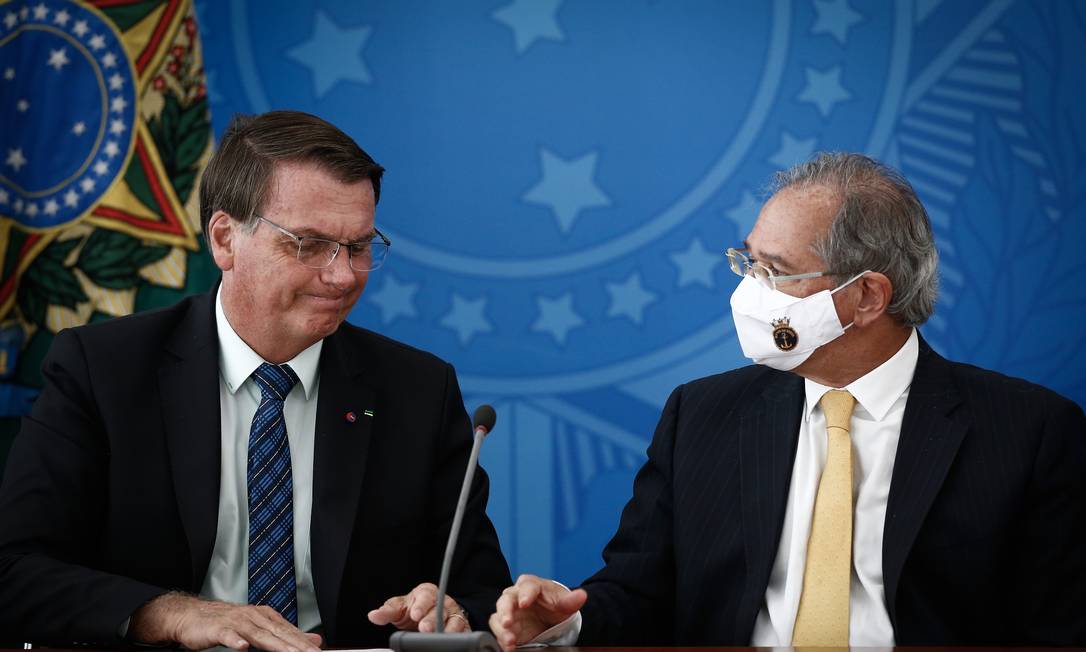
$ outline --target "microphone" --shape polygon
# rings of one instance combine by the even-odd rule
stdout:
[[[389,645],[395,652],[501,652],[497,642],[489,631],[477,631],[461,633],[444,633],[444,601],[454,553],[483,439],[491,432],[496,421],[496,413],[492,406],[484,404],[478,407],[473,416],[474,441],[444,554],[436,600],[436,633],[428,633],[399,631],[392,634]]]

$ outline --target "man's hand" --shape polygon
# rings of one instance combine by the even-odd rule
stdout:
[[[564,621],[578,611],[587,600],[587,593],[582,589],[571,591],[550,580],[531,575],[520,575],[515,585],[506,589],[496,603],[496,611],[489,620],[490,627],[501,647],[507,651],[513,650],[517,645],[529,642],[548,629]]]
[[[407,595],[390,598],[380,607],[368,613],[368,617],[371,622],[378,625],[391,624],[401,630],[427,632],[436,632],[436,605],[437,587],[431,583],[424,583],[419,585]],[[450,597],[446,595],[444,605],[444,632],[469,632],[471,628],[463,609]]]
[[[147,603],[132,615],[127,636],[129,640],[152,644],[174,643],[194,651],[222,645],[239,650],[257,648],[270,652],[320,652],[321,638],[318,634],[303,633],[271,607],[263,606],[238,605],[212,601],[179,593],[166,593]]]

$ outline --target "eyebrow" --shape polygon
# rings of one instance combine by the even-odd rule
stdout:
[[[312,239],[320,239],[335,242],[339,241],[327,234],[322,233],[307,227],[303,227],[294,232],[297,236]],[[353,244],[364,243],[377,237],[375,229],[371,229],[357,239],[347,241],[347,244]]]
[[[794,268],[789,261],[779,255],[770,253],[764,253],[760,256],[756,257],[751,254],[751,259],[756,262],[768,262],[772,264],[783,271],[794,269]],[[753,254],[749,242],[745,240],[743,242],[744,247]]]

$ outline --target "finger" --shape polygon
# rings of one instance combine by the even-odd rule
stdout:
[[[304,634],[307,640],[315,647],[320,648],[323,644],[323,638],[320,634],[309,632],[305,632]]]
[[[368,613],[368,619],[373,623],[379,625],[385,625],[404,620],[407,615],[407,600],[406,596],[396,596],[387,600],[383,605],[373,610]]]
[[[277,610],[268,606],[263,606],[251,611],[253,624],[262,631],[266,632],[280,641],[291,651],[304,652],[319,652],[319,648],[310,642],[309,638],[295,626],[284,618]],[[259,649],[273,651],[250,639]]]
[[[499,620],[504,630],[512,626],[514,619],[514,615],[518,608],[517,603],[517,593],[508,591],[500,596],[496,603],[494,617]]]
[[[568,592],[558,597],[555,602],[555,607],[556,611],[570,615],[580,610],[586,602],[588,596],[586,590],[578,588],[578,589]]]
[[[496,613],[491,615],[488,623],[493,634],[498,643],[502,648],[504,652],[510,652],[515,649],[516,643],[516,637],[503,623],[502,618]]]
[[[421,584],[409,594],[409,600],[411,600],[409,612],[411,619],[416,622],[420,622],[426,614],[432,611],[436,605],[436,587],[431,584]]]
[[[225,627],[220,630],[215,638],[218,645],[220,645],[237,650],[247,650],[249,646],[249,642],[234,629],[229,627]]]
[[[301,647],[297,647],[268,628],[255,621],[259,620],[255,618],[249,622],[238,628],[238,634],[247,641],[249,646],[268,652],[302,652],[313,648],[307,643]]]
[[[418,622],[418,631],[423,632],[432,632],[436,631],[436,609],[431,609],[423,615],[423,616]],[[447,617],[447,611],[446,613],[446,619]]]
[[[470,631],[470,624],[465,616],[460,611],[453,611],[448,619],[446,620],[445,627],[445,632],[466,632]]]
[[[534,603],[540,595],[543,589],[543,585],[539,578],[532,576],[523,576],[517,581],[518,595],[518,606],[521,608],[526,608]]]

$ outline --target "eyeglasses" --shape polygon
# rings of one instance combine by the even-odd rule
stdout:
[[[374,229],[375,236],[368,241],[352,243],[347,243],[306,236],[299,236],[261,216],[256,215],[257,219],[268,224],[293,240],[297,243],[297,259],[304,266],[317,269],[328,267],[335,259],[341,247],[346,247],[348,251],[350,269],[361,272],[371,271],[380,267],[387,257],[391,241],[378,230]]]
[[[730,268],[736,275],[743,277],[750,275],[772,289],[776,290],[779,283],[797,280],[815,278],[832,274],[829,272],[815,272],[787,275],[780,275],[773,272],[771,268],[760,262],[752,260],[744,252],[750,253],[748,248],[728,248],[725,253],[728,259]]]

